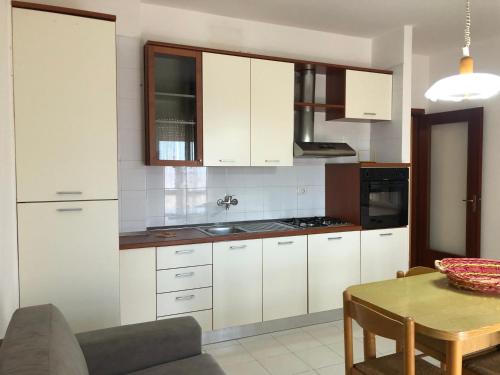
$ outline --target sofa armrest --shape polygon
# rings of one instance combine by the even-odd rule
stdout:
[[[90,375],[106,375],[123,374],[181,359],[201,354],[201,328],[193,317],[181,317],[131,325],[122,326],[82,333],[76,335],[85,357]]]

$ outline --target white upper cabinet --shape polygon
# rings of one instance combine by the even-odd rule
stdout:
[[[334,309],[342,308],[343,302],[342,296],[345,289],[352,285],[359,284],[360,280],[360,231],[352,232],[330,233],[310,235],[308,237],[309,297],[309,313],[312,313]]]
[[[251,166],[293,166],[294,113],[294,65],[290,63],[256,59],[251,59]]]
[[[202,60],[203,82],[203,150],[205,166],[250,166],[250,59],[241,57],[209,53],[203,53]]]
[[[263,239],[263,320],[265,321],[307,314],[307,236],[294,236],[290,237],[270,238]]]
[[[405,271],[409,268],[409,231],[407,227],[402,228],[392,228],[377,230],[362,231],[361,236],[361,282],[365,283],[395,278],[398,270]]]
[[[391,120],[392,94],[392,75],[371,72],[347,70],[346,75],[345,118],[350,119]]]
[[[115,23],[107,21],[25,9],[13,8],[13,49],[17,190],[18,202],[74,200],[117,199],[117,151]]]

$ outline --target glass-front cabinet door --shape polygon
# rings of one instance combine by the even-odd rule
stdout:
[[[202,165],[202,139],[201,52],[186,49],[174,48],[148,43],[145,46],[145,97],[146,119],[146,163],[150,165],[172,165],[176,166],[185,165],[189,166]]]

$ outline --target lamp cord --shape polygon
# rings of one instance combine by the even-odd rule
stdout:
[[[465,20],[464,41],[465,42],[464,49],[464,55],[468,56],[469,54],[469,48],[471,41],[471,33],[470,31],[471,21],[470,0],[465,0],[466,10],[465,8],[466,14]]]

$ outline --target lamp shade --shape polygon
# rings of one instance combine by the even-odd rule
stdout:
[[[428,99],[435,102],[439,100],[459,102],[463,100],[482,99],[490,98],[500,92],[500,76],[486,73],[468,73],[464,74],[459,74],[444,78],[436,82],[426,91],[425,96]]]

